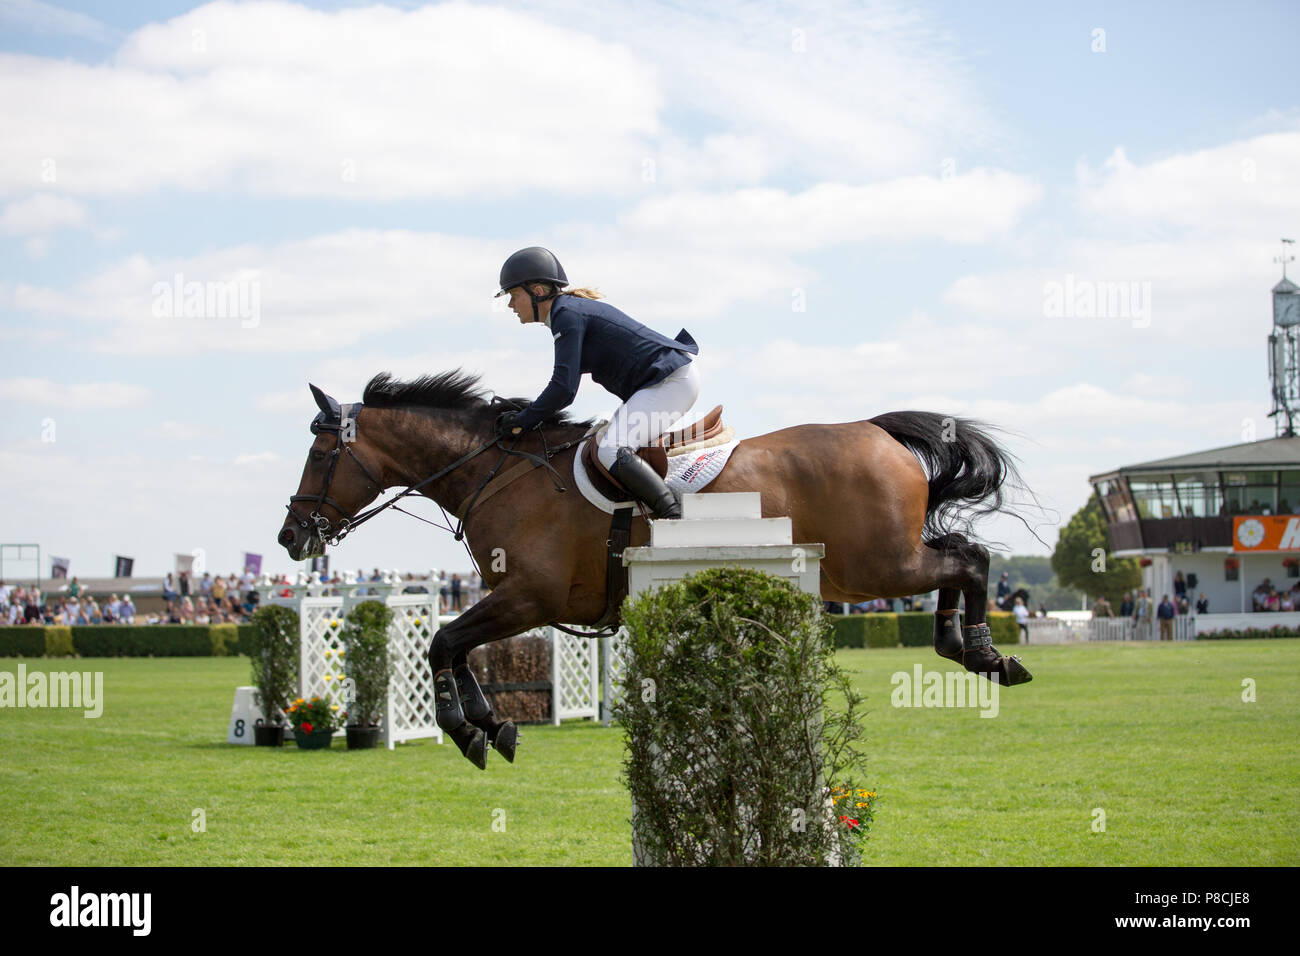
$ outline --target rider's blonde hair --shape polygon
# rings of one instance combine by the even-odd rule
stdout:
[[[571,295],[577,297],[588,299],[600,299],[604,296],[596,289],[587,287],[576,287],[561,290],[557,289],[556,295]],[[554,283],[543,283],[539,282],[535,284],[546,285],[554,285]]]

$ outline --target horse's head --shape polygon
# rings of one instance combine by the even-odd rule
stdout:
[[[311,424],[311,431],[316,436],[309,452],[297,493],[291,496],[286,519],[277,540],[295,561],[322,555],[327,542],[335,542],[346,533],[352,520],[362,508],[377,497],[383,490],[374,463],[366,463],[367,451],[359,437],[357,424],[362,403],[342,405],[312,384],[311,389],[320,411]]]

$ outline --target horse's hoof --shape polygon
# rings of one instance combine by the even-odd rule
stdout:
[[[508,720],[501,724],[497,731],[493,746],[508,762],[514,762],[518,738],[518,732],[515,724]]]
[[[477,767],[481,770],[486,770],[487,761],[486,760],[487,738],[482,730],[475,728],[473,736],[465,752],[465,756]]]
[[[1002,658],[1003,670],[1003,683],[1009,686],[1026,683],[1032,681],[1032,676],[1021,663],[1018,655],[1011,656]]]
[[[464,756],[481,770],[486,770],[486,751],[488,743],[486,734],[480,729],[466,723],[452,731],[448,732]]]
[[[1001,657],[991,644],[965,650],[962,660],[963,666],[969,671],[979,673],[987,679],[1004,686],[1028,683],[1033,677],[1020,662],[1019,656]]]

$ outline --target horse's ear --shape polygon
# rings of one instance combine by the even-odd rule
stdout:
[[[318,406],[327,417],[336,419],[340,417],[340,408],[339,403],[313,384],[309,383],[309,387]]]

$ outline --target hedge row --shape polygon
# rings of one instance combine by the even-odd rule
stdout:
[[[0,657],[178,657],[247,655],[253,636],[253,625],[218,624],[214,625],[169,625],[29,626],[0,627]]]
[[[836,648],[876,648],[906,646],[927,647],[932,645],[935,615],[930,612],[874,613],[847,615],[827,615],[832,625],[832,639]],[[1012,613],[995,612],[988,615],[994,645],[1018,644],[1019,631]]]

